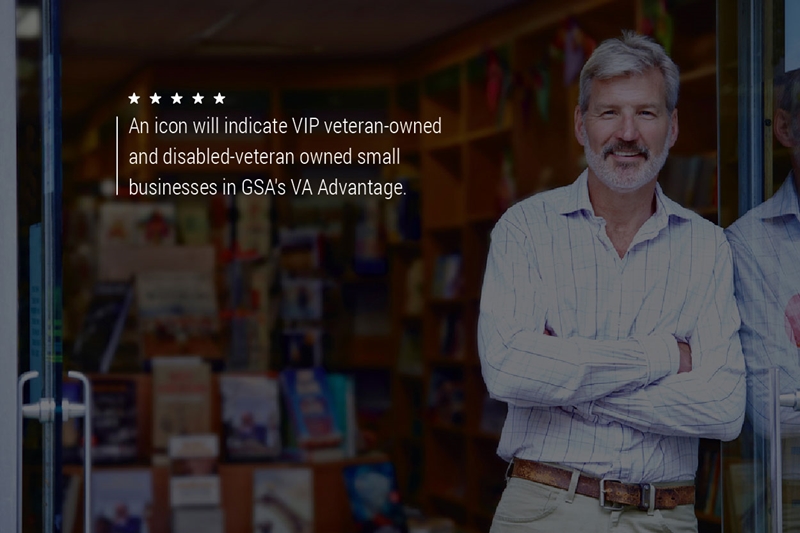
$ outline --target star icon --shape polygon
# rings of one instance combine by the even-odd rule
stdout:
[[[130,101],[130,104],[134,104],[134,103],[138,104],[139,102],[139,98],[140,98],[135,92],[130,96],[128,97]]]
[[[150,96],[151,102],[151,104],[160,104],[160,100],[161,96],[156,93],[154,93],[154,94]]]
[[[214,95],[215,103],[216,104],[222,104],[225,97],[218,92],[218,93],[215,97]]]
[[[182,95],[181,97],[177,92],[171,97],[172,99],[172,103],[175,104],[180,104],[182,99]]]
[[[194,104],[201,104],[204,97],[199,94],[199,91],[197,94],[193,96],[194,102]]]

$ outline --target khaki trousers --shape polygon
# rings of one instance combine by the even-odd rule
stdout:
[[[518,478],[509,478],[495,513],[490,533],[527,533],[531,532],[558,533],[634,533],[643,532],[666,533],[697,533],[697,522],[693,505],[684,505],[671,510],[656,510],[651,513],[629,506],[619,510],[607,510],[599,507],[599,500],[574,493],[578,475],[576,471],[573,475],[572,490],[566,491]]]

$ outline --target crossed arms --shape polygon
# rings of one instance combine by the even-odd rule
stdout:
[[[543,303],[543,286],[526,230],[505,216],[493,231],[482,294],[478,332],[479,351],[484,379],[491,396],[516,407],[539,408],[558,407],[572,411],[598,424],[619,423],[642,431],[666,435],[699,437],[731,440],[738,436],[744,416],[745,390],[744,363],[738,336],[739,318],[734,297],[732,265],[727,241],[721,239],[717,251],[712,279],[703,298],[699,321],[682,350],[690,349],[695,364],[691,371],[681,372],[681,348],[672,332],[662,331],[620,340],[596,340],[577,337],[561,338],[545,334],[547,306]]]

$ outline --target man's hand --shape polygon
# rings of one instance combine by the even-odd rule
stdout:
[[[678,374],[685,372],[689,372],[692,370],[692,366],[691,347],[686,343],[678,340],[678,344],[680,355],[680,362],[679,367]]]

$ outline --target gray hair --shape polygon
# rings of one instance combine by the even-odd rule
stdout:
[[[794,70],[776,77],[774,85],[775,89],[776,104],[780,108],[792,114],[800,111],[800,70]]]
[[[787,112],[789,116],[789,123],[791,128],[792,134],[796,139],[800,139],[800,119],[797,117],[800,112],[800,70],[794,70],[787,73],[777,76],[774,81],[774,90],[775,104],[778,108]]]
[[[679,87],[679,69],[661,46],[649,37],[630,31],[623,31],[622,37],[602,41],[583,67],[580,76],[580,85],[579,102],[581,113],[585,114],[588,109],[592,79],[606,80],[616,77],[643,73],[647,70],[653,68],[659,69],[664,79],[667,112],[672,113],[677,104]]]

